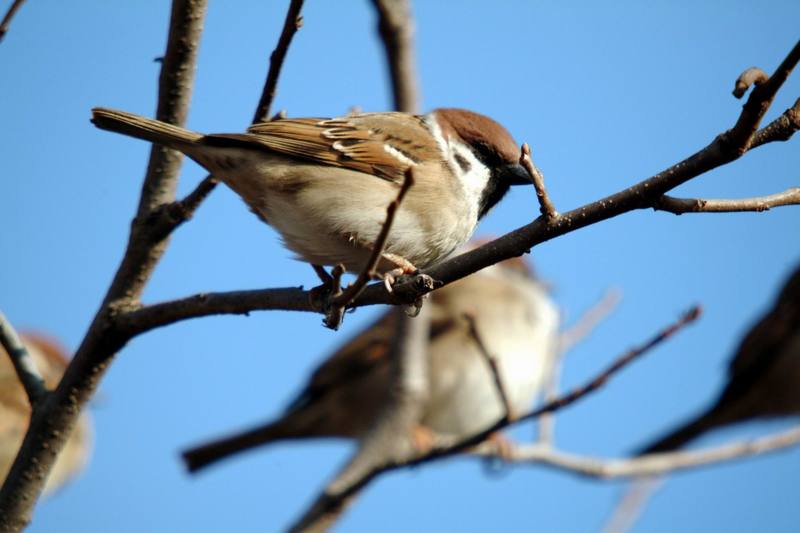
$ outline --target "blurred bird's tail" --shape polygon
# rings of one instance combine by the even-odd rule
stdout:
[[[717,403],[714,407],[675,429],[636,452],[636,455],[643,455],[667,452],[675,450],[684,446],[706,432],[732,423],[739,420],[731,410],[724,408],[724,403]]]
[[[99,128],[137,138],[180,150],[202,138],[202,135],[167,123],[126,112],[104,108],[93,108],[91,122]]]
[[[210,442],[197,447],[186,450],[181,454],[188,471],[193,473],[228,457],[255,447],[268,444],[280,440],[302,437],[291,422],[282,419],[275,422]]]

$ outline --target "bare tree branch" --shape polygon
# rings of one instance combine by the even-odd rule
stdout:
[[[394,100],[394,108],[398,111],[413,113],[418,113],[420,100],[415,66],[413,41],[414,25],[408,0],[373,0],[379,16],[378,30],[383,42],[388,62]]]
[[[800,58],[800,42],[798,42],[769,81],[755,88],[751,93],[734,127],[715,138],[709,145],[682,161],[653,176],[614,194],[546,220],[542,217],[495,240],[463,254],[437,264],[394,285],[392,294],[388,294],[381,283],[367,286],[350,307],[380,304],[412,303],[435,287],[450,283],[500,261],[522,255],[538,244],[582,228],[634,210],[652,208],[666,192],[710,170],[731,162],[756,145],[749,142],[756,136],[762,144],[782,139],[774,133],[778,128],[771,124],[754,136],[754,132],[778,89]],[[249,291],[248,305],[235,301],[240,292],[207,294],[215,305],[204,304],[200,311],[186,307],[187,300],[200,299],[196,296],[158,304],[157,316],[147,307],[128,313],[122,319],[130,331],[143,332],[145,323],[156,328],[180,320],[215,314],[244,313],[255,310],[282,309],[317,311],[310,303],[308,292],[289,288]],[[257,292],[262,292],[266,300],[259,303]],[[295,305],[301,300],[307,301],[304,307]],[[179,309],[168,309],[173,304]],[[277,297],[278,292],[284,297]]]
[[[374,472],[383,470],[387,465],[407,461],[419,454],[413,436],[429,391],[427,350],[430,324],[430,311],[427,305],[422,309],[417,317],[408,317],[397,307],[394,311],[397,316],[397,329],[394,336],[391,355],[393,364],[392,396],[379,417],[375,426],[359,443],[359,447],[354,455],[292,527],[291,531],[323,531],[338,519],[364,485],[360,480],[371,478]]]
[[[766,143],[778,141],[788,141],[800,128],[800,97],[792,107],[788,109],[779,117],[756,133],[750,146],[751,149]]]
[[[511,450],[510,461],[538,464],[589,477],[607,479],[639,477],[662,475],[687,469],[701,467],[787,448],[800,444],[800,425],[789,430],[753,440],[743,441],[703,450],[689,451],[680,451],[649,455],[628,459],[603,459],[569,454],[536,445],[520,447]],[[493,454],[490,446],[486,450]]]
[[[24,2],[26,0],[14,0],[0,23],[0,42],[2,41],[8,31],[11,22],[13,18]]]
[[[533,179],[533,183],[540,206],[540,213],[546,220],[550,220],[556,217],[558,213],[550,199],[544,184],[544,178],[541,172],[532,160],[530,146],[526,143],[522,143],[520,163],[525,168]]]
[[[78,350],[58,386],[33,413],[30,425],[20,450],[0,491],[0,531],[20,531],[29,523],[33,507],[41,492],[50,469],[77,421],[81,409],[93,394],[112,357],[129,339],[113,331],[113,318],[122,310],[136,305],[143,289],[166,246],[166,237],[154,239],[147,222],[154,212],[174,199],[177,176],[181,160],[177,152],[158,146],[153,146],[136,217],[134,221],[125,255],[102,304]],[[168,41],[160,78],[157,118],[174,124],[183,124],[187,115],[194,77],[196,61],[206,8],[206,0],[177,0],[173,3]]]
[[[559,385],[561,378],[561,369],[565,354],[579,342],[587,337],[616,307],[621,298],[619,289],[609,289],[593,306],[583,313],[571,327],[561,332],[559,338],[557,351],[543,379],[544,400],[550,402],[559,396]],[[546,413],[538,418],[538,445],[552,445],[554,439],[555,419],[552,413]]]
[[[741,199],[703,199],[677,198],[665,195],[658,199],[653,205],[654,209],[668,212],[678,215],[686,213],[714,213],[737,212],[761,212],[766,211],[774,207],[790,205],[800,205],[800,187],[795,187],[782,192],[766,196]]]
[[[269,121],[270,109],[276,93],[277,84],[282,66],[287,52],[295,33],[302,27],[303,19],[300,13],[303,5],[303,0],[292,0],[288,9],[282,32],[275,48],[270,57],[270,64],[267,76],[260,100],[255,111],[252,122],[256,123]]]
[[[4,314],[0,310],[0,343],[10,358],[19,379],[23,386],[32,408],[35,408],[48,393],[44,380],[34,361],[18,334]]]

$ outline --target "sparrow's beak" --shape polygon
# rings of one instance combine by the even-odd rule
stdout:
[[[515,163],[504,166],[501,170],[501,177],[512,185],[529,185],[533,183],[532,178],[526,169],[520,163]]]

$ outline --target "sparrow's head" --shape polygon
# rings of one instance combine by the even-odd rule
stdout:
[[[479,208],[479,217],[485,215],[506,193],[511,185],[532,184],[532,178],[519,162],[521,153],[520,148],[511,135],[504,127],[489,117],[463,109],[445,108],[433,111],[443,135],[450,147],[451,166],[467,185],[473,184],[479,188],[480,199]]]

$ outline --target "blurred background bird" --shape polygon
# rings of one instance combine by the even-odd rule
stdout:
[[[750,330],[742,340],[729,367],[727,384],[717,400],[708,410],[642,449],[639,454],[666,452],[681,447],[710,430],[731,424],[757,418],[800,415],[800,266],[798,266],[781,290],[773,306]]]
[[[28,398],[21,384],[10,359],[4,349],[0,345],[0,480],[5,478],[16,456],[29,424],[31,409]],[[59,455],[46,483],[45,492],[50,493],[54,492],[79,473],[85,466],[90,456],[92,443],[92,431],[90,417],[85,412]],[[47,336],[36,333],[28,333],[21,336],[48,389],[54,388],[58,383],[65,370],[68,363],[63,347]]]
[[[469,314],[488,352],[497,362],[498,372],[511,408],[518,414],[524,413],[536,398],[558,348],[559,313],[545,286],[535,279],[532,271],[522,259],[514,258],[493,266],[435,291],[427,304],[432,308],[429,348],[428,393],[417,428],[421,435],[432,433],[450,437],[464,437],[484,430],[506,414],[494,376],[464,314]],[[338,350],[318,367],[301,393],[280,417],[264,425],[184,451],[183,458],[189,470],[195,471],[239,452],[274,441],[320,437],[341,437],[359,439],[373,426],[389,398],[393,384],[390,348],[397,318],[396,310],[390,310]]]

